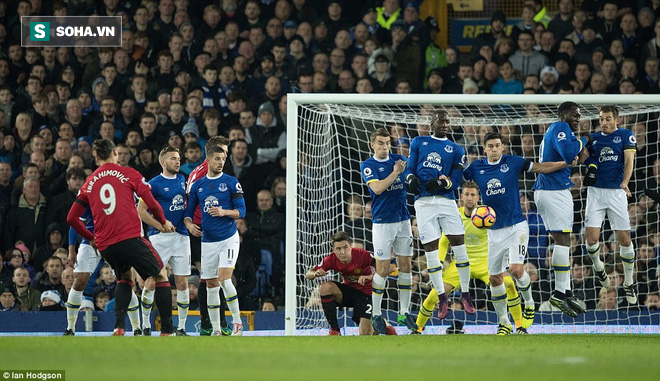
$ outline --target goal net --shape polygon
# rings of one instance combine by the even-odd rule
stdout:
[[[573,96],[545,95],[535,96],[449,95],[445,96],[380,94],[376,95],[290,94],[288,100],[288,144],[286,262],[286,334],[321,333],[328,327],[320,303],[318,288],[323,280],[341,280],[336,273],[309,282],[303,275],[331,252],[330,236],[340,230],[348,231],[357,246],[372,250],[369,192],[361,177],[360,163],[373,155],[369,145],[369,136],[376,128],[385,127],[392,133],[392,151],[408,156],[407,147],[415,136],[430,134],[430,117],[434,110],[442,109],[449,112],[452,131],[451,139],[465,148],[469,163],[484,156],[480,143],[487,132],[496,131],[502,134],[507,152],[538,162],[539,144],[547,127],[557,120],[557,107],[562,101],[571,100],[579,104],[582,115],[578,135],[598,131],[598,110],[603,105],[617,104],[620,108],[620,128],[631,129],[637,138],[638,149],[630,189],[633,194],[628,207],[636,256],[635,278],[639,289],[639,303],[628,306],[622,289],[623,271],[616,236],[606,221],[601,236],[601,254],[612,283],[611,289],[603,289],[594,276],[584,244],[584,217],[587,189],[582,184],[584,165],[573,169],[573,205],[560,206],[573,209],[575,218],[572,237],[572,283],[575,296],[584,303],[587,313],[574,320],[551,308],[548,301],[555,282],[550,260],[554,245],[551,238],[536,216],[532,187],[536,174],[520,176],[521,204],[530,224],[528,269],[537,306],[536,325],[555,328],[568,323],[597,326],[644,326],[658,321],[659,315],[651,306],[658,305],[658,253],[660,246],[658,207],[643,193],[645,189],[657,190],[660,179],[660,161],[658,157],[658,117],[660,109],[656,96]],[[478,311],[475,315],[464,314],[459,303],[451,303],[450,315],[442,322],[434,316],[426,325],[446,326],[457,320],[476,330],[497,324],[487,285],[479,281],[471,281],[471,293]],[[413,293],[411,309],[415,315],[431,288],[421,244],[415,236],[415,253],[413,259]],[[389,276],[382,308],[387,319],[395,325],[398,303],[396,272]],[[412,198],[409,198],[409,208],[413,216]],[[458,300],[459,294],[453,294],[449,300]],[[651,309],[644,307],[647,299]]]

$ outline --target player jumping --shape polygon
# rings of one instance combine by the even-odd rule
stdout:
[[[631,195],[628,184],[633,173],[637,141],[632,131],[618,127],[618,119],[619,111],[617,106],[603,106],[600,111],[599,118],[601,131],[591,135],[592,144],[589,148],[590,157],[586,162],[589,168],[584,184],[588,186],[585,216],[587,251],[593,263],[594,271],[602,286],[606,288],[610,286],[610,282],[599,254],[599,239],[601,227],[606,214],[615,233],[620,246],[620,255],[622,260],[625,280],[623,286],[628,303],[633,304],[637,303],[637,294],[634,284],[634,271],[635,253],[631,239],[629,215],[627,210],[628,199]]]
[[[446,234],[453,250],[459,274],[462,294],[461,299],[464,309],[468,313],[474,313],[475,311],[469,292],[470,268],[464,237],[465,232],[455,200],[454,193],[460,183],[466,161],[465,151],[461,146],[449,140],[447,136],[449,132],[449,116],[445,110],[434,111],[431,122],[433,136],[418,136],[413,139],[406,169],[406,179],[409,191],[415,195],[414,205],[419,228],[420,239],[423,245],[430,279],[439,296],[439,310],[438,315],[442,320],[448,313],[448,302],[442,277],[442,266],[438,254],[438,242],[442,234]]]
[[[534,163],[521,157],[512,155],[503,155],[504,149],[501,135],[497,133],[489,133],[485,135],[483,147],[487,157],[474,161],[464,172],[464,178],[469,180],[473,179],[479,187],[483,202],[494,210],[497,216],[495,224],[488,230],[488,268],[492,301],[499,319],[498,335],[506,335],[512,333],[512,327],[508,317],[505,286],[502,281],[508,264],[509,272],[513,277],[523,297],[525,305],[522,326],[518,327],[517,333],[527,334],[526,330],[532,323],[536,312],[531,290],[530,277],[523,267],[526,256],[529,237],[529,228],[521,209],[519,191],[519,177],[522,172],[551,173],[569,166],[564,162]]]
[[[409,311],[412,288],[411,260],[413,252],[412,245],[412,233],[409,213],[406,204],[406,193],[403,174],[406,164],[406,158],[400,155],[390,153],[391,145],[391,136],[385,128],[379,128],[371,134],[370,142],[375,155],[361,164],[362,177],[368,186],[372,201],[372,213],[374,254],[376,261],[376,272],[373,276],[372,283],[372,323],[374,330],[380,334],[386,334],[386,324],[382,315],[381,306],[387,278],[391,265],[390,261],[391,253],[395,254],[399,271],[398,279],[399,297],[399,308],[398,323],[406,325],[410,329],[415,331],[418,327]]]
[[[569,189],[574,185],[570,179],[570,171],[568,167],[551,173],[539,175],[533,187],[535,201],[547,231],[551,234],[555,242],[555,247],[552,257],[552,262],[555,279],[555,290],[550,299],[550,303],[569,316],[576,317],[578,313],[585,313],[584,309],[572,295],[570,280],[570,236],[573,225],[573,200]],[[586,159],[586,150],[582,151],[589,144],[589,137],[576,138],[573,131],[578,128],[581,115],[579,107],[575,102],[563,102],[558,109],[558,114],[560,121],[551,124],[545,134],[540,149],[540,162],[550,162],[563,161],[567,164],[571,164],[578,155]]]

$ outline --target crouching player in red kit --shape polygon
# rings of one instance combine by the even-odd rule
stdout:
[[[162,326],[161,335],[168,336],[173,333],[170,284],[160,273],[163,263],[153,247],[142,235],[142,223],[135,205],[134,193],[141,197],[157,221],[161,232],[174,232],[173,224],[166,220],[162,209],[151,193],[151,188],[140,173],[134,169],[116,165],[117,154],[114,143],[106,139],[95,141],[93,145],[93,155],[99,168],[87,178],[68,214],[67,221],[77,232],[89,241],[91,246],[98,249],[102,256],[120,278],[116,288],[116,322],[113,336],[124,336],[126,314],[132,294],[131,268],[132,266],[145,281],[145,289],[155,292],[155,301],[161,316]],[[80,218],[88,205],[91,209],[95,228],[94,234],[86,229]]]
[[[320,293],[323,310],[330,326],[329,335],[341,335],[337,318],[337,307],[353,307],[353,314],[352,319],[359,327],[359,335],[373,335],[374,331],[371,322],[371,313],[372,309],[371,300],[372,287],[371,283],[374,272],[374,259],[368,251],[351,247],[352,239],[346,232],[338,232],[331,236],[332,248],[332,253],[324,258],[321,264],[307,271],[305,275],[307,279],[312,280],[318,277],[323,277],[331,270],[340,273],[343,278],[343,283],[332,281],[323,282],[320,286]],[[388,335],[396,335],[396,330],[389,324],[386,329]]]

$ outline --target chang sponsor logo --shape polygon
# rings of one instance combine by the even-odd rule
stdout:
[[[204,205],[203,212],[205,213],[209,213],[210,209],[210,208],[219,206],[219,200],[214,196],[208,196],[204,201]]]
[[[404,185],[400,178],[401,177],[397,177],[393,183],[385,190],[388,191],[393,191],[402,190],[404,189]]]
[[[178,194],[172,199],[172,203],[169,209],[170,212],[181,211],[185,209],[185,204],[183,196],[179,194]]]
[[[500,180],[496,178],[492,178],[492,179],[488,181],[487,186],[486,195],[488,196],[492,196],[500,194],[505,194],[506,190],[502,185],[501,180]]]
[[[618,161],[619,157],[619,156],[615,154],[614,150],[610,147],[603,147],[600,152],[598,160],[600,163],[612,161]]]
[[[422,166],[426,168],[431,168],[435,169],[439,171],[442,171],[442,160],[441,156],[437,153],[436,152],[432,152],[427,155],[427,159],[423,162]]]

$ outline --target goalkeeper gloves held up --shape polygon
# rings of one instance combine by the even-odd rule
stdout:
[[[415,195],[419,195],[421,193],[420,190],[421,181],[415,176],[413,174],[409,174],[406,179],[407,188],[409,192]]]
[[[583,181],[583,185],[588,186],[592,186],[596,183],[597,177],[597,168],[595,165],[591,164],[588,168],[587,173],[586,173]]]
[[[432,179],[427,182],[425,188],[429,193],[433,193],[437,192],[441,190],[446,190],[451,188],[452,184],[451,180],[447,179]]]

